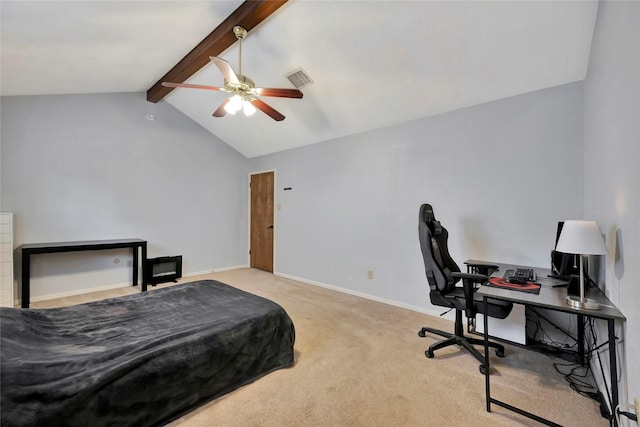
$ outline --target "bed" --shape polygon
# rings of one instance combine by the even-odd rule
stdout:
[[[26,309],[0,308],[0,351],[0,426],[83,426],[130,425],[143,426],[162,425],[206,402],[253,381],[270,372],[293,365],[294,326],[286,312],[276,303],[216,281],[206,280],[178,285],[143,293],[73,306],[50,309]]]

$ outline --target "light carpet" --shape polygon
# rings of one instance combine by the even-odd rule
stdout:
[[[424,349],[441,338],[436,336],[418,337],[417,330],[426,325],[453,332],[453,322],[440,318],[275,276],[255,269],[239,269],[185,279],[181,282],[205,279],[218,280],[277,302],[288,312],[296,328],[296,361],[292,368],[277,371],[204,405],[169,424],[182,427],[239,426],[429,426],[537,426],[541,424],[494,405],[490,413],[486,411],[484,378],[479,372],[479,362],[455,346],[439,350],[433,359],[426,359]],[[566,426],[606,426],[609,422],[600,416],[597,403],[571,390],[567,382],[552,368],[553,360],[547,356],[507,344],[505,358],[492,357],[492,396]],[[130,287],[121,289],[33,303],[33,308],[72,304],[137,292],[137,288]]]

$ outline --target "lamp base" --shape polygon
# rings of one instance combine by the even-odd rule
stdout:
[[[595,300],[590,298],[586,298],[586,297],[582,299],[578,296],[570,295],[566,297],[566,303],[572,307],[581,309],[598,310],[600,309],[600,303]]]

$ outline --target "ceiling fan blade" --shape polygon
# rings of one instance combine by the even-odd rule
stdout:
[[[281,121],[285,119],[285,116],[280,113],[259,99],[252,99],[251,102],[255,107],[271,117],[277,121]]]
[[[297,99],[303,98],[303,94],[300,90],[296,89],[271,88],[255,88],[256,93],[261,96],[275,97],[294,98],[299,98]]]
[[[162,82],[161,85],[166,87],[181,88],[187,88],[202,89],[216,91],[226,91],[226,89],[219,87],[203,85],[191,84],[180,83]]]
[[[221,72],[226,80],[231,83],[236,84],[240,84],[240,82],[232,68],[230,64],[226,61],[220,58],[211,56],[210,59],[217,67]]]
[[[224,117],[226,114],[225,106],[230,100],[230,98],[226,98],[221,104],[213,113],[213,117]]]

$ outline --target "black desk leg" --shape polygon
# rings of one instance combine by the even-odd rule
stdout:
[[[132,286],[137,286],[138,282],[138,246],[134,245],[132,248],[133,257],[132,262],[132,271],[133,269],[132,276]]]
[[[584,316],[581,314],[577,314],[577,319],[578,325],[577,323],[578,343],[578,355],[580,366],[584,366],[588,363],[585,357],[584,334],[584,330],[585,331],[584,327],[585,325],[584,320]]]
[[[488,301],[487,296],[483,297],[484,311],[483,319],[484,325],[484,364],[485,384],[486,404],[486,408],[487,412],[491,412],[490,382],[490,377],[489,373],[490,369],[489,356],[489,343],[488,320],[488,315],[485,314],[489,312],[488,307]]]
[[[612,406],[612,410],[618,407],[619,400],[618,392],[617,373],[616,348],[615,325],[615,319],[609,319],[608,322],[609,354],[610,358],[610,378],[611,386]],[[611,422],[614,427],[617,427],[617,421],[614,415],[611,415]]]
[[[142,272],[142,289],[140,289],[144,292],[147,291],[147,279],[146,274],[147,270],[146,266],[147,262],[147,244],[145,241],[141,246],[141,250],[142,254],[141,258]]]
[[[21,293],[21,308],[29,308],[30,302],[30,254],[23,251],[22,254],[22,270]]]

